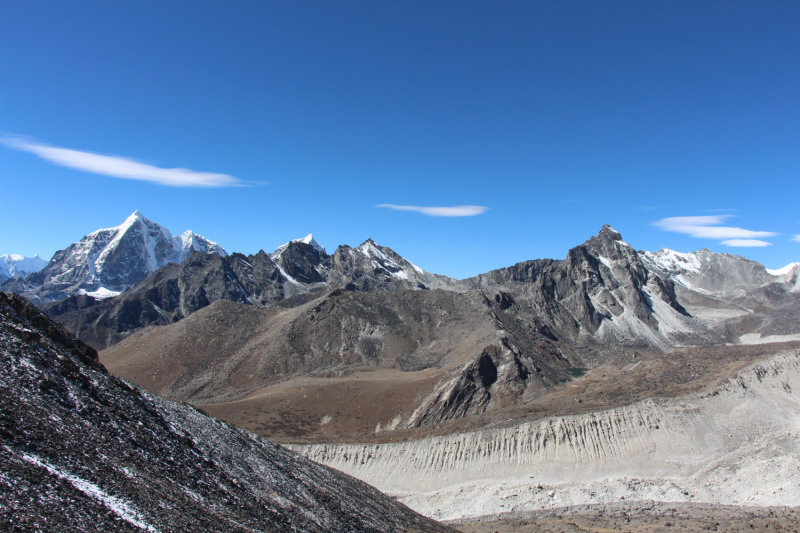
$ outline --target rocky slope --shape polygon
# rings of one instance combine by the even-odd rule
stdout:
[[[450,435],[399,443],[369,444],[328,444],[292,447],[308,457],[359,477],[399,496],[407,504],[426,515],[442,519],[574,506],[637,501],[763,506],[800,506],[800,445],[800,404],[796,392],[800,386],[800,353],[796,349],[755,364],[717,386],[687,396],[671,399],[654,398],[628,406],[581,415],[556,417],[500,429]]]
[[[7,531],[149,531],[153,532],[238,531],[445,531],[449,529],[419,515],[360,481],[312,462],[245,431],[230,426],[188,406],[167,401],[109,375],[97,360],[97,352],[75,339],[22,298],[0,293],[0,498],[0,529]]]
[[[174,238],[168,229],[146,218],[140,212],[136,211],[119,226],[95,231],[67,248],[56,253],[44,269],[19,280],[10,280],[0,285],[0,289],[22,295],[39,304],[61,299],[77,294],[90,294],[97,298],[102,298],[115,295],[135,285],[152,273],[170,263],[181,263],[194,251],[222,255],[228,255],[221,246],[189,230]]]

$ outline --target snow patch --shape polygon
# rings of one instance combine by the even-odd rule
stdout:
[[[749,345],[796,341],[800,341],[800,334],[776,335],[769,335],[764,337],[759,333],[749,333],[751,334],[742,335],[739,339],[739,343]]]
[[[276,262],[275,265],[283,276],[286,279],[291,283],[297,285],[301,285],[301,283],[296,280],[282,269]]]
[[[800,263],[796,262],[793,262],[779,269],[765,269],[768,273],[774,276],[779,276],[787,274],[792,271],[795,267],[800,266]]]
[[[687,272],[700,273],[702,265],[701,261],[696,252],[686,253],[682,253],[665,248],[654,253],[650,252],[643,253],[645,257],[668,272],[672,274],[683,272]]]
[[[159,533],[159,531],[151,525],[145,522],[141,518],[141,513],[134,508],[131,504],[108,494],[95,484],[62,471],[32,455],[23,453],[21,456],[25,461],[45,469],[52,474],[71,483],[77,490],[98,501],[113,512],[122,519],[131,524],[141,529],[155,533]]]
[[[101,300],[117,296],[122,293],[119,291],[114,291],[101,286],[97,290],[93,291],[88,291],[81,289],[75,294],[82,295],[91,296],[97,300]]]

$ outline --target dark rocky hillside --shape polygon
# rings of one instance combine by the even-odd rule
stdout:
[[[419,515],[360,481],[305,459],[274,444],[211,417],[191,407],[165,400],[108,374],[93,349],[74,338],[21,297],[0,295],[0,530],[64,532],[109,531],[193,532],[312,531],[451,531]]]

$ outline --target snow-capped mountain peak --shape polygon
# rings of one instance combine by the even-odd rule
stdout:
[[[314,239],[313,234],[309,233],[306,237],[292,240],[276,248],[275,251],[270,254],[270,257],[275,260],[288,248],[291,243],[301,243],[309,245],[316,250],[322,253],[326,253],[325,247],[321,245]]]
[[[27,257],[17,254],[8,254],[0,256],[0,280],[7,278],[18,277],[23,277],[31,273],[40,271],[49,263],[38,255],[31,257]]]
[[[152,221],[136,210],[119,226],[97,230],[87,235],[64,250],[57,252],[46,268],[26,281],[25,295],[44,302],[63,298],[75,294],[109,295],[126,290],[168,263],[180,263],[195,250],[224,256],[228,253],[218,244],[190,231],[176,237],[165,227]]]
[[[191,230],[187,230],[182,234],[173,238],[175,250],[179,260],[173,262],[180,263],[194,251],[219,255],[225,257],[228,255],[224,248],[217,243],[210,240],[200,235],[195,233]]]
[[[318,251],[325,252],[325,248],[321,245],[314,239],[313,234],[310,233],[302,239],[300,239],[296,242],[302,242],[311,246]]]

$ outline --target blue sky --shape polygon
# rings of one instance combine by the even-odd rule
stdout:
[[[253,253],[311,233],[331,251],[338,244],[357,245],[369,238],[391,247],[426,270],[461,278],[536,257],[561,257],[609,223],[638,249],[714,250],[748,256],[774,269],[800,259],[798,194],[800,178],[800,2],[234,2],[0,2],[0,253],[49,256],[97,228],[119,225],[135,208],[178,234],[189,228],[236,252]],[[467,210],[392,209],[378,204],[419,208],[477,206]]]

